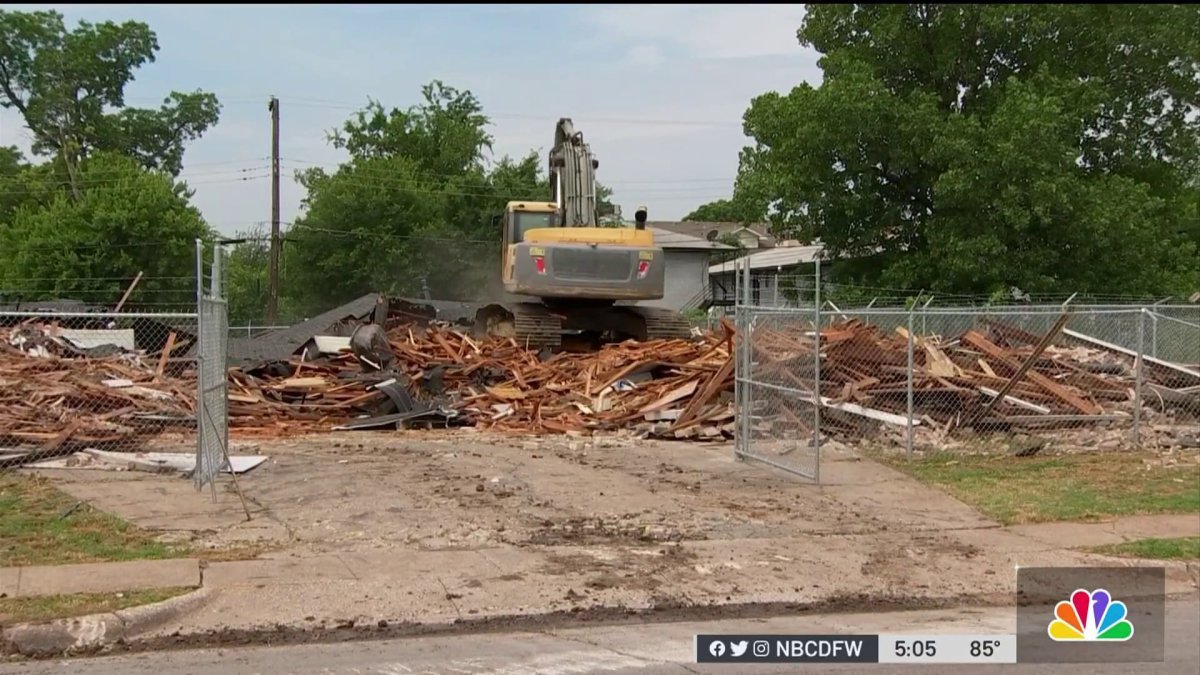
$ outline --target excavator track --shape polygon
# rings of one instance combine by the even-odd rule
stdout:
[[[552,309],[538,303],[517,303],[508,305],[487,305],[476,314],[474,334],[477,338],[487,335],[513,338],[523,347],[556,351],[566,347],[564,333],[571,333],[571,348],[587,344],[606,330],[615,330],[619,340],[632,338],[645,341],[661,339],[687,339],[691,337],[691,325],[682,315],[666,309],[631,306],[600,308]],[[593,331],[592,337],[579,342],[578,331]],[[599,348],[601,342],[593,343],[593,348]]]
[[[493,335],[513,338],[519,345],[532,349],[547,349],[556,350],[560,347],[562,336],[562,323],[560,318],[553,314],[543,305],[535,303],[517,303],[508,305],[489,305],[481,309],[476,315],[475,328],[475,336]]]
[[[692,337],[691,323],[679,313],[666,309],[634,306],[628,308],[642,317],[645,322],[646,340],[667,339],[686,339]]]
[[[511,306],[516,332],[516,339],[521,346],[533,349],[547,348],[555,350],[561,345],[562,333],[561,319],[553,314],[543,305],[531,303],[522,303]]]

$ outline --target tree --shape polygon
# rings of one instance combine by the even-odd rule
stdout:
[[[493,140],[486,130],[488,120],[475,96],[436,81],[423,87],[423,102],[406,110],[386,110],[374,101],[330,136],[332,144],[351,153],[349,160],[332,173],[317,169],[300,172],[297,178],[308,191],[303,214],[289,230],[287,294],[303,312],[319,311],[373,291],[420,297],[427,289],[434,298],[471,299],[500,284],[500,232],[490,222],[508,200],[547,199],[551,191],[534,153],[516,161],[506,157],[491,163],[485,158]]]
[[[80,166],[83,189],[78,200],[58,190],[48,194],[46,204],[24,204],[17,209],[8,227],[0,227],[0,288],[20,289],[24,298],[80,295],[82,299],[115,304],[139,271],[145,274],[127,306],[150,305],[158,309],[168,305],[195,305],[195,239],[211,243],[215,234],[207,227],[197,209],[189,204],[186,185],[176,183],[169,173],[143,170],[135,160],[115,153],[96,152]]]
[[[28,181],[30,174],[30,166],[26,163],[22,154],[16,146],[0,147],[0,229],[9,224],[20,206],[29,200],[31,196]]]
[[[34,136],[33,153],[57,159],[75,198],[81,196],[80,165],[93,152],[108,151],[136,158],[142,166],[178,175],[182,167],[182,156],[186,143],[197,138],[218,121],[220,107],[216,97],[208,92],[171,93],[157,110],[125,107],[124,92],[138,68],[153,61],[159,48],[155,33],[144,23],[132,21],[92,23],[82,20],[74,30],[67,30],[61,13],[52,11],[18,12],[0,10],[0,106],[18,111]]]
[[[1200,127],[1195,113],[1200,93],[1200,10],[1191,5],[911,5],[810,5],[798,38],[820,52],[825,81],[817,88],[803,83],[786,95],[771,93],[756,97],[745,115],[745,131],[756,143],[743,151],[735,194],[771,210],[772,220],[822,240],[833,256],[872,257],[860,265],[834,264],[834,272],[895,286],[981,294],[1016,285],[1033,293],[1077,291],[1138,294],[1185,291],[1200,284],[1195,258],[1200,241],[1188,215],[1196,203],[1195,175]]]
[[[268,290],[269,239],[267,229],[262,225],[238,233],[232,238],[238,242],[230,246],[224,259],[225,271],[225,296],[227,300],[229,325],[261,325],[264,319]],[[281,311],[280,315],[287,316],[287,311]]]
[[[732,199],[720,199],[701,205],[683,218],[683,222],[712,222],[749,224],[763,222],[766,216],[764,208],[749,200],[736,198]]]

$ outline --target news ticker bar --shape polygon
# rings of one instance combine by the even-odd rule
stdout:
[[[695,638],[696,662],[737,664],[758,663],[845,663],[1016,664],[1017,635],[782,635],[713,635],[697,634]]]

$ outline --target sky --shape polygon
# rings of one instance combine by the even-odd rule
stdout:
[[[494,156],[523,156],[532,149],[546,157],[558,117],[571,117],[600,162],[596,180],[612,187],[627,219],[644,203],[652,220],[678,220],[702,203],[730,196],[740,150],[750,142],[742,133],[742,116],[754,97],[772,90],[784,93],[803,82],[819,84],[818,54],[798,44],[795,35],[805,12],[802,5],[583,5],[568,6],[292,5],[0,5],[8,10],[58,9],[71,27],[81,20],[145,21],[157,35],[160,48],[155,61],[142,67],[126,91],[128,106],[156,107],[171,90],[215,92],[223,107],[219,123],[187,148],[182,176],[196,191],[193,201],[213,227],[230,236],[270,221],[270,96],[281,101],[282,221],[289,222],[300,213],[304,190],[292,180],[295,170],[315,166],[335,167],[346,156],[328,144],[325,136],[373,98],[389,108],[418,104],[422,85],[434,80],[474,93],[493,122]],[[0,109],[0,144],[29,148],[29,134],[16,112]]]

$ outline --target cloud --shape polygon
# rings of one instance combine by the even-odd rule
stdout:
[[[803,5],[784,4],[772,5],[744,5],[728,6],[686,5],[652,5],[592,6],[585,10],[586,19],[603,32],[603,37],[616,41],[650,42],[673,45],[681,49],[688,57],[722,59],[798,54],[801,48],[795,35],[805,15]]]

